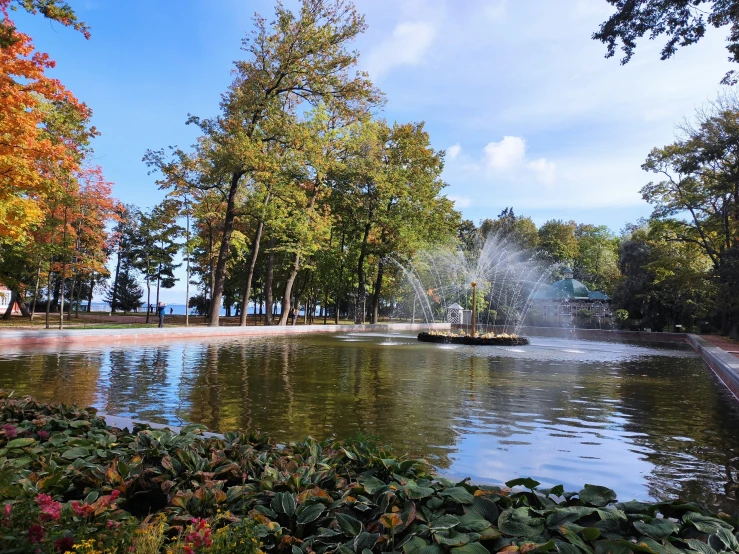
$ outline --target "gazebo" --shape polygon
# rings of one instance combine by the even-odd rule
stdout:
[[[591,317],[602,318],[612,317],[610,298],[601,291],[591,291],[581,282],[573,278],[573,271],[568,267],[564,271],[564,278],[548,287],[540,288],[532,297],[532,314],[549,319],[571,318],[578,315],[587,314]]]

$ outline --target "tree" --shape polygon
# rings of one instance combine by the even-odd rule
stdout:
[[[136,280],[133,271],[131,267],[124,267],[118,275],[117,285],[114,298],[112,287],[108,292],[104,300],[110,304],[112,310],[121,310],[125,312],[136,310],[142,305],[143,290]]]
[[[236,62],[235,79],[223,98],[221,116],[214,119],[191,118],[213,143],[211,154],[214,163],[228,178],[226,204],[218,258],[216,266],[209,324],[217,325],[235,219],[237,215],[237,197],[245,186],[260,181],[262,175],[270,175],[277,167],[270,145],[274,143],[291,144],[290,130],[303,103],[315,105],[323,103],[339,111],[365,111],[367,102],[377,102],[378,94],[364,74],[349,75],[349,70],[356,64],[357,54],[346,49],[348,44],[367,27],[349,0],[303,0],[299,12],[295,14],[278,4],[275,11],[275,21],[269,25],[263,17],[255,16],[255,30],[252,37],[243,40],[243,49],[249,53],[249,59]]]
[[[62,0],[0,0],[0,12],[4,17],[0,24],[0,49],[7,48],[16,44],[19,40],[15,27],[8,15],[8,9],[16,11],[19,7],[34,15],[40,13],[45,17],[58,22],[65,26],[69,26],[82,33],[88,40],[90,37],[89,28],[85,23],[78,20],[76,15],[66,1]]]
[[[173,288],[176,282],[173,271],[181,264],[175,264],[174,259],[181,247],[175,240],[181,235],[182,229],[176,225],[176,210],[174,205],[167,200],[151,209],[149,213],[139,213],[138,218],[140,222],[135,236],[132,250],[133,266],[143,273],[147,288],[147,308],[151,303],[151,286],[153,281],[156,285],[156,298],[154,304],[158,306],[160,295],[160,288]],[[147,324],[151,310],[147,309]]]
[[[483,220],[480,225],[480,231],[485,239],[491,232],[501,239],[516,245],[520,248],[526,250],[536,248],[539,242],[539,238],[536,225],[530,217],[516,216],[512,207],[510,208],[506,207],[498,216],[495,220],[487,219]]]
[[[579,254],[579,246],[575,232],[577,228],[577,224],[573,221],[565,222],[561,220],[549,220],[542,225],[538,232],[539,236],[539,249],[548,255],[553,262],[564,263],[573,263]]]
[[[684,125],[676,142],[665,147],[653,149],[642,168],[661,177],[661,181],[648,183],[641,191],[643,199],[655,206],[651,220],[662,222],[666,240],[695,244],[710,259],[714,274],[720,278],[729,276],[724,264],[731,264],[732,253],[739,245],[739,161],[735,154],[739,148],[739,102],[734,97],[725,97],[698,112],[695,123]],[[725,303],[723,307],[723,322],[722,329],[724,333],[739,334],[739,313]],[[729,281],[723,281],[724,292],[732,297],[739,296],[739,291],[732,288]]]
[[[0,186],[0,242],[25,243],[30,239],[30,231],[38,226],[45,216],[39,203],[74,172],[79,170],[82,155],[89,139],[96,134],[95,129],[87,125],[92,112],[57,81],[44,73],[55,65],[48,55],[34,50],[30,37],[17,31],[7,12],[11,0],[0,0],[0,11],[3,17],[0,27],[0,102]],[[70,20],[61,4],[50,0],[24,0],[17,3],[30,11],[41,10],[49,17]]]
[[[575,233],[578,243],[578,255],[574,262],[574,268],[575,276],[586,284],[589,288],[611,293],[620,276],[618,265],[618,248],[619,242],[613,233],[605,225],[597,226],[586,224],[578,224]]]
[[[614,57],[616,48],[620,43],[624,56],[621,61],[622,65],[628,63],[634,54],[637,40],[647,35],[651,41],[662,35],[667,35],[667,41],[661,51],[661,59],[665,60],[673,56],[678,48],[691,45],[703,38],[708,26],[716,28],[729,27],[726,47],[730,54],[729,61],[735,63],[739,61],[739,1],[735,0],[606,0],[612,5],[616,7],[616,11],[608,20],[601,24],[599,31],[593,34],[593,38],[606,44],[607,50],[606,58]],[[731,70],[723,77],[722,84],[735,84],[737,79],[735,70]]]

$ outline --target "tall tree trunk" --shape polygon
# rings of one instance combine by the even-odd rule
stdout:
[[[368,239],[371,228],[371,223],[365,224],[364,234],[357,265],[358,285],[355,303],[355,313],[354,322],[357,324],[365,324],[366,293],[366,279],[364,267],[364,263],[367,252]]]
[[[379,311],[380,297],[383,278],[384,270],[384,261],[380,259],[379,263],[377,279],[374,285],[374,294],[372,299],[371,314],[371,323],[375,324],[378,323],[379,315]]]
[[[158,266],[158,269],[156,285],[156,304],[157,308],[159,306],[160,298],[160,293],[161,271],[161,262]]]
[[[268,249],[266,273],[264,286],[265,304],[266,317],[265,321],[265,325],[272,325],[273,309],[273,294],[272,289],[274,273],[274,249],[276,242],[274,238],[270,238],[267,243],[267,249]]]
[[[282,326],[286,325],[287,320],[291,304],[290,298],[292,293],[292,288],[300,266],[300,253],[295,253],[290,273],[286,282],[281,305],[281,310],[280,319],[278,325]],[[297,318],[297,314],[295,314],[294,322]]]
[[[47,298],[45,310],[45,325],[46,329],[50,329],[50,324],[49,317],[50,319],[51,295],[51,284],[52,268],[52,264],[53,258],[50,257],[49,264],[49,269],[47,277]]]
[[[147,304],[146,302],[147,313],[145,323],[149,323],[150,319],[151,309],[151,304],[150,297],[151,293],[150,286],[150,263],[147,259],[146,272],[146,279],[145,277],[147,288]]]
[[[214,258],[213,254],[214,246],[214,241],[213,226],[209,224],[209,248],[208,252],[209,260],[209,274],[207,296],[208,294],[208,299],[212,300],[213,296],[213,292],[215,285],[215,266],[213,262]]]
[[[30,313],[26,304],[24,300],[24,296],[20,294],[20,293],[17,289],[15,290],[16,296],[16,303],[18,304],[18,308],[21,313],[21,317],[29,317]]]
[[[40,287],[41,263],[41,258],[39,255],[39,261],[37,267],[37,272],[34,291],[32,303],[29,318],[32,322],[34,317],[38,295],[39,285]]]
[[[63,329],[64,313],[65,284],[66,276],[66,246],[68,230],[67,229],[67,209],[65,206],[64,215],[63,249],[62,271],[61,278],[61,288],[60,303],[59,316],[60,314],[59,323],[59,330]]]
[[[79,320],[79,314],[80,298],[82,291],[82,284],[83,282],[81,278],[80,278],[78,282],[77,293],[75,308],[75,318]]]
[[[91,306],[93,298],[95,281],[95,275],[94,271],[91,275],[90,282],[90,288],[88,298],[87,312],[90,313],[91,311]]]
[[[221,243],[219,252],[214,281],[214,288],[212,296],[208,321],[208,326],[219,326],[220,308],[226,275],[226,266],[228,259],[231,237],[234,225],[235,213],[235,199],[238,188],[238,184],[244,172],[237,172],[232,175],[228,197]]]
[[[185,314],[185,326],[189,328],[189,297],[190,275],[190,234],[189,211],[186,211],[186,253],[187,257],[186,264],[186,291]],[[187,195],[185,198],[185,209],[188,210],[187,205]]]
[[[247,273],[245,290],[243,295],[240,320],[240,326],[246,326],[247,321],[248,305],[250,298],[253,277],[259,250],[264,224],[262,220],[260,220],[257,225],[254,241],[253,242],[251,255]]]
[[[68,306],[67,311],[67,321],[71,321],[71,316],[73,305],[75,288],[77,284],[77,276],[75,272],[72,277],[72,280],[70,288],[70,297]]]
[[[114,281],[113,284],[113,289],[111,297],[111,314],[115,312],[117,300],[118,290],[119,277],[121,262],[121,253],[122,247],[119,241],[118,247],[116,268]],[[91,296],[92,298],[92,291]]]

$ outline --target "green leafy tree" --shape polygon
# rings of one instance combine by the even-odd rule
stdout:
[[[539,238],[539,250],[548,255],[553,262],[566,263],[572,263],[579,255],[579,245],[575,233],[577,229],[577,224],[573,221],[565,222],[553,219],[546,222],[542,225],[538,232]]]
[[[730,54],[729,61],[735,63],[739,61],[739,1],[733,0],[605,0],[616,8],[616,12],[601,24],[599,31],[593,34],[593,38],[606,44],[608,58],[613,57],[619,44],[624,55],[620,63],[627,64],[634,54],[638,40],[646,35],[652,41],[663,34],[667,39],[661,51],[661,59],[665,60],[673,56],[680,47],[688,46],[702,40],[708,27],[721,28],[729,26],[726,47]],[[737,79],[735,69],[727,73],[722,80],[722,84],[735,84]]]
[[[666,240],[693,244],[711,261],[713,274],[720,280],[722,289],[727,298],[739,297],[739,291],[732,286],[728,266],[734,250],[739,247],[739,160],[735,154],[739,148],[739,101],[733,97],[723,97],[705,109],[699,110],[694,123],[684,125],[676,143],[652,150],[643,166],[645,170],[656,174],[661,180],[648,183],[641,191],[643,198],[655,207],[651,219],[662,224]],[[739,336],[739,311],[728,302],[722,305],[722,333]]]
[[[538,246],[539,241],[539,237],[536,225],[530,217],[516,216],[512,207],[506,207],[495,220],[489,219],[483,220],[480,225],[480,231],[485,239],[491,233],[497,236],[502,240],[514,244],[523,249],[532,249]]]
[[[366,28],[363,17],[358,14],[351,2],[344,0],[303,0],[296,14],[279,4],[275,7],[275,19],[270,23],[260,16],[255,16],[255,32],[243,41],[243,48],[248,54],[247,59],[236,62],[234,81],[223,97],[221,114],[218,118],[202,120],[194,117],[189,121],[198,125],[212,146],[208,155],[225,179],[227,192],[219,252],[215,269],[209,325],[218,325],[219,311],[225,280],[231,240],[239,205],[238,198],[245,188],[274,174],[280,162],[273,155],[272,144],[294,144],[291,132],[297,116],[306,105],[324,104],[339,111],[365,111],[367,102],[379,101],[379,95],[364,74],[349,75],[349,71],[357,63],[357,54],[346,49],[348,44]]]

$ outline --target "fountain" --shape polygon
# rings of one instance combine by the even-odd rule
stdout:
[[[427,323],[442,319],[453,324],[452,332],[436,332],[420,333],[417,339],[427,342],[479,345],[517,345],[528,344],[528,338],[517,335],[532,301],[533,293],[542,285],[549,272],[531,253],[520,249],[513,243],[495,235],[490,235],[482,246],[473,251],[445,248],[422,252],[411,261],[401,265],[421,309],[424,318]]]

